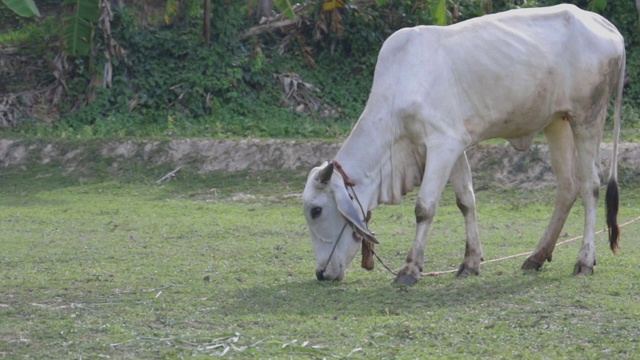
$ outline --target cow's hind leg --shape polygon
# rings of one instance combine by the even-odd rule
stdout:
[[[598,172],[598,168],[595,164],[599,149],[599,145],[602,134],[602,123],[604,119],[606,111],[606,104],[605,102],[600,113],[599,111],[598,121],[587,121],[583,123],[575,124],[572,129],[574,133],[576,146],[578,157],[578,169],[580,181],[580,191],[584,206],[585,216],[583,238],[583,242],[579,252],[577,261],[574,267],[574,275],[593,274],[596,259],[595,242],[595,231],[597,216],[597,208],[599,197],[600,180]]]
[[[422,184],[419,191],[415,209],[416,223],[416,235],[414,243],[406,258],[405,265],[398,273],[393,283],[400,285],[413,285],[420,279],[420,275],[423,269],[424,259],[424,251],[427,235],[435,215],[438,203],[456,160],[464,152],[464,145],[456,143],[455,139],[446,139],[442,138],[432,142],[428,148]]]
[[[540,240],[536,249],[526,260],[522,266],[522,270],[539,270],[543,265],[545,261],[551,261],[554,248],[570,211],[578,195],[578,182],[576,170],[576,153],[572,131],[569,122],[563,118],[558,118],[543,130],[548,142],[552,165],[556,176],[557,182],[555,204],[553,214],[544,234]]]
[[[456,275],[459,276],[478,275],[480,264],[482,260],[482,250],[478,230],[475,196],[473,191],[472,176],[466,155],[464,152],[457,160],[451,173],[450,180],[455,192],[457,205],[464,217],[466,234],[466,240],[465,257]]]

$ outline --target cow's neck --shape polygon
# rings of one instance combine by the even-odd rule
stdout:
[[[364,136],[354,136],[356,128],[342,146],[336,155],[336,159],[342,166],[347,175],[355,185],[354,189],[365,211],[369,211],[375,209],[381,202],[381,179],[388,178],[392,175],[381,173],[383,164],[380,159],[384,155],[379,150],[383,148],[385,144],[380,144],[380,138],[366,140]]]
[[[375,209],[379,205],[378,201],[378,197],[379,180],[366,170],[369,169],[365,163],[359,163],[358,160],[364,160],[361,158],[351,158],[353,157],[336,156],[336,161],[340,163],[345,173],[354,185],[352,190],[355,192],[362,207],[365,212]]]
[[[356,185],[354,189],[365,211],[372,210],[382,203],[391,204],[400,203],[402,196],[414,186],[420,180],[424,166],[416,163],[412,146],[395,137],[398,132],[392,130],[380,132],[374,132],[375,126],[366,128],[356,125],[336,156],[336,160],[343,166],[345,172]]]

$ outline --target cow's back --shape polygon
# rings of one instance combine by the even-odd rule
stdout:
[[[606,91],[616,82],[624,47],[623,39],[614,26],[601,16],[580,9],[572,5],[559,5],[553,7],[533,9],[519,9],[473,19],[446,27],[422,26],[403,29],[392,35],[383,45],[379,56],[368,106],[381,107],[376,110],[368,109],[373,113],[384,112],[383,106],[401,118],[400,124],[405,130],[432,133],[440,132],[469,133],[469,144],[488,138],[497,137],[518,137],[542,130],[554,115],[574,111],[576,107],[588,105],[599,92]],[[434,132],[429,124],[435,124],[441,128]]]

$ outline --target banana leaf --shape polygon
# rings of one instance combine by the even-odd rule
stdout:
[[[66,48],[67,54],[73,56],[85,56],[89,54],[90,49],[93,37],[94,29],[99,16],[98,0],[64,0],[63,4],[66,5],[74,6],[74,14],[65,19],[64,32],[67,47]]]
[[[41,16],[33,0],[2,0],[2,4],[3,3],[11,10],[18,15],[24,17]]]

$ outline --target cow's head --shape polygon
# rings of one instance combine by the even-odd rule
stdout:
[[[325,162],[320,166],[312,169],[308,177],[303,196],[304,214],[311,233],[316,259],[316,275],[319,280],[342,280],[346,269],[355,256],[363,241],[370,243],[379,243],[374,235],[368,230],[363,218],[363,212],[360,208],[352,199],[348,192],[343,178],[338,172],[334,172],[334,162]],[[365,253],[365,249],[371,249],[367,246],[363,246],[363,267],[374,268],[370,252]],[[365,261],[370,267],[365,266]]]

